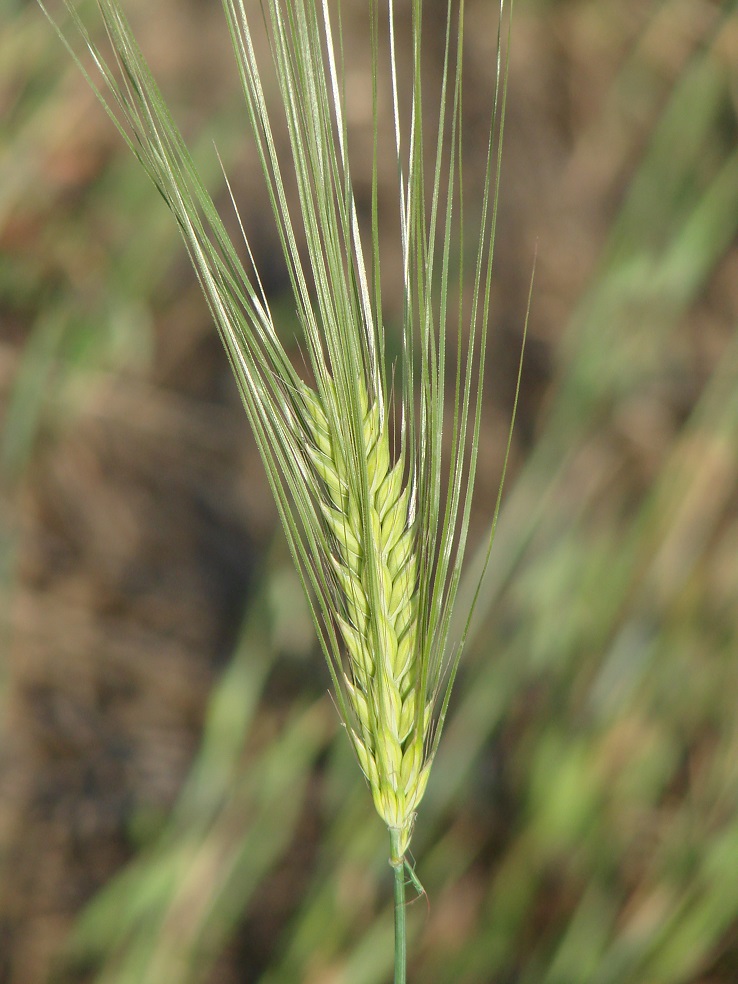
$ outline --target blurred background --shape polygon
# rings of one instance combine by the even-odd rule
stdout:
[[[412,842],[427,895],[409,908],[410,980],[436,984],[731,984],[738,975],[738,7],[724,0],[516,0],[497,252],[494,321],[475,532],[482,544],[497,490],[535,249],[538,257],[520,406],[499,531],[445,734]],[[390,980],[392,933],[387,843],[327,692],[328,680],[230,373],[170,216],[31,0],[0,0],[0,729],[0,983],[231,984],[382,984]],[[213,140],[228,169],[271,303],[289,334],[294,328],[288,291],[251,146],[220,5],[199,0],[125,0],[139,36],[211,188],[228,210]],[[490,0],[469,0],[466,126],[473,136],[488,106],[496,28]],[[345,0],[346,43],[356,92],[368,82],[361,0]],[[426,0],[428,22],[442,24],[444,2]],[[443,49],[430,33],[429,71]],[[388,311],[399,304],[388,283]],[[79,7],[96,24],[93,4]]]

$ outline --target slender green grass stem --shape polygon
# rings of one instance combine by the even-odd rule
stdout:
[[[404,856],[400,855],[400,848],[401,830],[390,828],[391,854],[390,863],[394,872],[394,918],[395,940],[394,984],[406,984],[406,953],[407,949],[406,938],[405,893],[405,863]]]

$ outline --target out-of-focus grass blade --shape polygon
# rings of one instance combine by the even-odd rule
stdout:
[[[201,750],[169,824],[155,844],[147,848],[96,897],[79,922],[68,952],[71,963],[100,966],[95,980],[120,984],[175,980],[179,983],[201,980],[264,876],[279,859],[295,834],[312,765],[323,747],[333,722],[333,711],[324,700],[313,706],[295,707],[286,720],[277,739],[260,752],[244,752],[269,672],[274,664],[273,636],[264,595],[255,600],[230,664],[211,695]]]

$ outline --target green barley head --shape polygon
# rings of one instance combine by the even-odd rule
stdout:
[[[497,69],[491,90],[484,201],[472,224],[464,212],[461,117],[465,17],[464,0],[448,0],[441,75],[432,138],[424,136],[430,115],[423,101],[423,0],[403,0],[412,15],[411,40],[403,47],[395,32],[395,0],[366,0],[367,37],[372,63],[373,148],[370,220],[361,228],[352,184],[351,135],[347,126],[340,0],[222,0],[252,135],[259,155],[303,334],[309,374],[299,374],[282,346],[257,274],[247,273],[238,246],[231,241],[132,34],[118,0],[97,0],[116,60],[112,67],[104,60],[69,0],[64,2],[94,59],[97,93],[176,218],[232,366],[329,667],[338,706],[377,810],[392,833],[393,864],[402,862],[438,743],[464,637],[450,645],[450,626],[466,543],[479,437],[506,72],[500,34],[497,43]],[[397,164],[396,234],[402,259],[403,305],[401,354],[390,367],[385,351],[379,216],[379,163],[389,153]],[[271,71],[281,93],[280,122],[289,137],[289,154],[281,158],[262,79],[268,68],[259,61],[250,25],[263,18],[270,39]],[[447,323],[456,320],[464,346],[454,340],[452,397],[447,397]],[[296,178],[299,208],[291,212],[283,174]],[[410,93],[399,92],[400,62],[412,81]],[[471,301],[460,302],[467,282],[473,285]]]
[[[346,452],[348,442],[343,432],[340,406],[332,389],[323,401],[307,387],[303,390],[308,434],[307,453],[323,494],[320,504],[325,524],[325,565],[334,580],[333,609],[346,656],[339,669],[349,715],[349,731],[360,764],[370,786],[377,810],[389,828],[399,832],[399,847],[403,855],[409,841],[416,807],[423,795],[428,775],[426,755],[433,708],[432,696],[422,691],[421,680],[417,534],[402,455],[393,464],[387,425],[377,400],[370,404],[362,391],[362,437],[366,474],[360,477]]]

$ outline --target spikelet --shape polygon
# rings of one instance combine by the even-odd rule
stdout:
[[[426,739],[432,707],[420,696],[424,705],[419,713],[418,598],[415,538],[402,459],[392,464],[387,428],[383,425],[378,404],[363,403],[363,438],[368,480],[369,522],[362,522],[357,479],[348,466],[344,437],[334,431],[316,393],[305,386],[303,391],[310,442],[308,453],[324,494],[319,505],[331,545],[328,559],[336,585],[336,618],[347,653],[344,675],[345,688],[354,717],[348,728],[361,767],[369,783],[377,811],[390,829],[398,831],[399,861],[409,844],[416,809],[424,793],[430,766],[425,760]],[[370,532],[371,544],[365,543],[365,528]]]

